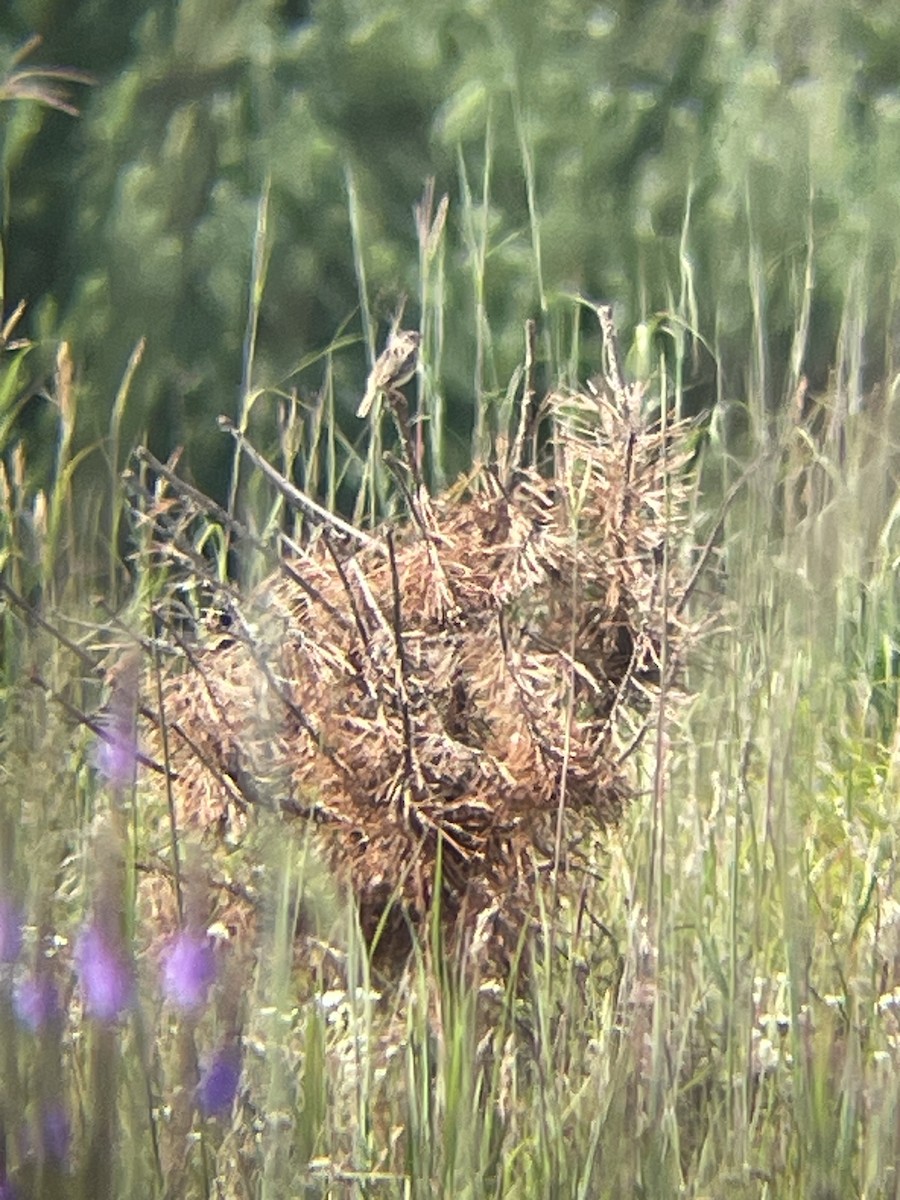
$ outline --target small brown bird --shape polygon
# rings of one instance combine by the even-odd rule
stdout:
[[[389,337],[385,348],[376,361],[368,378],[365,394],[357,410],[357,417],[362,418],[367,416],[379,395],[391,395],[410,381],[416,372],[421,335],[416,331],[394,330]]]

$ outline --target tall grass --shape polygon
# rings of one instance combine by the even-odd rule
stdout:
[[[532,973],[476,982],[444,953],[438,919],[399,985],[375,978],[351,908],[333,896],[315,866],[315,838],[266,815],[233,853],[256,861],[262,943],[242,946],[242,929],[214,928],[216,976],[195,1008],[178,1007],[159,968],[174,933],[191,934],[190,903],[174,918],[140,882],[162,845],[176,873],[200,851],[165,815],[140,780],[116,775],[102,753],[127,735],[139,697],[106,680],[113,725],[97,716],[106,651],[154,634],[153,606],[167,586],[137,524],[128,579],[104,562],[110,594],[130,597],[115,617],[94,602],[81,562],[95,552],[71,509],[73,399],[62,353],[55,387],[60,423],[55,487],[47,498],[30,491],[24,453],[7,439],[2,490],[3,770],[0,793],[0,1183],[22,1195],[524,1197],[893,1197],[899,1156],[900,918],[895,865],[900,652],[896,643],[898,395],[891,379],[869,396],[854,390],[862,315],[848,307],[834,389],[798,410],[773,409],[767,390],[763,278],[752,245],[746,268],[758,325],[749,351],[751,390],[720,398],[744,432],[727,437],[717,416],[698,449],[693,541],[715,547],[694,602],[709,629],[663,701],[662,717],[639,757],[634,800],[619,830],[594,847],[577,904],[539,895]],[[381,513],[390,487],[378,452],[362,459],[336,430],[329,388],[309,415],[285,394],[281,459],[334,504],[338,479],[355,474],[359,513]],[[443,209],[429,201],[418,211],[425,360],[420,390],[435,480],[446,477],[438,364],[447,314],[442,272]],[[490,329],[482,302],[489,253],[487,173],[477,205],[466,183],[462,199],[479,347],[474,445],[513,434],[497,415],[532,372],[489,386]],[[678,414],[696,320],[688,212],[674,309],[657,323],[673,352],[647,359],[648,404]],[[73,949],[93,921],[112,939],[125,979],[122,1003],[102,1007]],[[548,313],[544,350],[567,348],[548,375],[576,360],[581,308],[541,290]],[[224,574],[228,528],[213,515],[194,543]],[[250,303],[242,433],[253,430],[253,337],[261,295]],[[322,960],[297,962],[292,933],[303,919],[323,929]],[[109,505],[120,505],[118,429],[136,355],[113,414]],[[0,364],[0,393],[12,407],[23,351],[6,350]],[[365,335],[374,353],[361,230],[355,240]],[[808,328],[808,288],[797,291],[797,365]],[[271,547],[285,522],[271,506],[255,531]],[[44,1011],[22,1000],[46,980],[59,1000]],[[264,276],[265,230],[261,205],[255,283]],[[532,205],[534,254],[540,218]]]

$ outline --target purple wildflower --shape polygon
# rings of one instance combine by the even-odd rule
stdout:
[[[44,1157],[60,1164],[64,1163],[67,1157],[71,1140],[71,1125],[64,1105],[58,1101],[52,1101],[45,1106],[42,1115],[42,1142]]]
[[[94,758],[96,766],[113,787],[122,788],[130,786],[134,780],[138,749],[131,724],[114,718],[106,727],[96,746]]]
[[[114,945],[99,926],[93,924],[85,928],[76,944],[75,959],[88,1014],[103,1021],[115,1021],[131,1003],[133,998],[132,977],[130,967],[122,950]]]
[[[163,961],[163,989],[168,999],[182,1009],[196,1009],[205,1003],[209,989],[214,981],[216,972],[213,947],[209,938],[186,930],[177,934],[167,949]]]
[[[16,960],[21,950],[23,938],[22,931],[23,918],[21,910],[9,897],[0,895],[0,963],[11,963]]]
[[[61,1163],[66,1160],[71,1140],[71,1127],[69,1119],[64,1107],[61,1103],[55,1102],[50,1104],[45,1108],[42,1120],[43,1143],[45,1155]]]
[[[51,978],[45,974],[33,974],[24,977],[17,982],[13,995],[13,1009],[18,1020],[34,1034],[60,1015],[60,1005],[57,990]]]
[[[58,1099],[42,1100],[39,1112],[39,1122],[36,1127],[23,1121],[17,1130],[17,1142],[21,1159],[31,1164],[36,1158],[59,1167],[64,1166],[71,1147],[71,1125],[65,1105]],[[0,1188],[0,1200],[5,1200],[5,1194]]]
[[[227,1116],[236,1095],[241,1072],[240,1049],[238,1041],[232,1041],[220,1047],[207,1063],[202,1072],[196,1095],[198,1107],[204,1116]]]
[[[136,650],[125,653],[109,672],[110,696],[105,710],[99,719],[102,727],[95,751],[95,761],[99,770],[117,790],[130,786],[134,783],[138,752],[135,722],[142,666],[141,655]]]

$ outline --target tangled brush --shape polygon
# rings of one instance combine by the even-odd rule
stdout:
[[[241,830],[259,805],[278,812],[285,821],[308,820],[333,872],[355,895],[363,931],[388,962],[398,960],[437,903],[447,936],[496,962],[513,955],[543,873],[565,880],[591,832],[615,824],[634,790],[627,760],[653,721],[661,681],[669,679],[687,631],[682,619],[689,586],[675,553],[686,489],[683,427],[662,431],[640,422],[641,394],[621,380],[611,328],[607,330],[609,374],[599,387],[550,394],[530,418],[524,410],[504,463],[478,471],[443,495],[431,499],[410,467],[406,489],[408,517],[367,534],[323,513],[264,462],[236,430],[239,445],[318,528],[279,557],[275,570],[246,597],[224,585],[216,586],[217,625],[179,653],[164,681],[149,745],[170,773],[177,820],[182,827]],[[161,557],[181,566],[182,584],[213,585],[183,533],[207,503],[164,471],[149,518]]]

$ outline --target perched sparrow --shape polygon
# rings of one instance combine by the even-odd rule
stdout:
[[[390,394],[407,384],[416,372],[421,335],[416,331],[398,330],[391,333],[385,348],[375,363],[369,376],[365,394],[357,410],[357,417],[365,418],[380,394]]]

